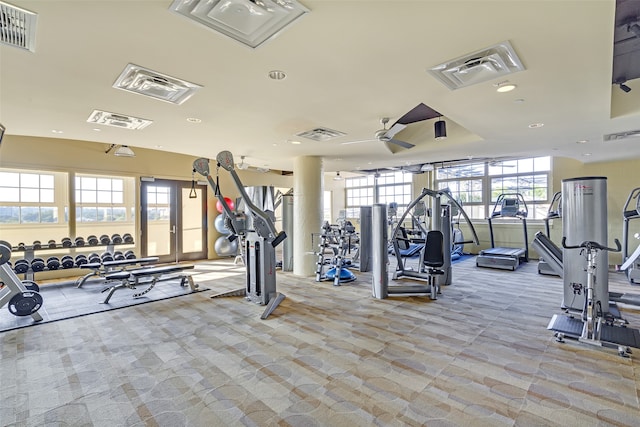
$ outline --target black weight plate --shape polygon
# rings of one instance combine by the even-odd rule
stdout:
[[[28,290],[13,296],[8,303],[8,309],[10,313],[16,316],[28,316],[38,311],[41,307],[43,303],[43,297],[36,291]]]
[[[27,290],[32,291],[39,292],[40,289],[38,284],[35,282],[31,280],[23,280],[22,283],[25,287]]]
[[[10,260],[11,256],[11,246],[8,242],[4,241],[0,241],[0,265],[7,263]]]

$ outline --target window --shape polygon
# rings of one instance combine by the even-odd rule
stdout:
[[[494,162],[489,162],[447,167],[437,169],[436,174],[437,189],[449,188],[453,195],[461,204],[470,217],[476,219],[484,219],[489,215],[498,196],[505,193],[520,193],[527,203],[528,211],[528,218],[542,219],[546,216],[550,200],[549,193],[551,162],[551,157],[538,157]]]
[[[125,191],[124,178],[78,175],[75,180],[76,188],[76,222],[105,222],[126,221]]]
[[[412,200],[412,175],[399,172],[382,173],[377,176],[370,175],[362,177],[348,178],[345,180],[346,192],[346,206],[347,210],[346,214],[347,218],[356,218],[360,216],[359,206],[370,206],[376,203],[388,204],[394,202],[398,204],[398,215],[402,215],[404,208],[410,204]]]
[[[58,223],[58,208],[55,204],[55,179],[54,174],[5,171],[0,171],[0,218],[0,222],[10,224],[25,224]]]
[[[170,218],[170,187],[156,186],[147,186],[147,215],[148,221],[168,221]]]

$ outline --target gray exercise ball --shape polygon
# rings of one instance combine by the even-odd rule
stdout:
[[[226,237],[222,236],[216,240],[214,245],[214,249],[216,253],[220,256],[231,256],[236,255],[238,247],[238,238],[233,241],[229,241]]]
[[[214,226],[217,231],[222,234],[229,234],[230,232],[224,225],[225,214],[224,213],[216,216],[214,220]]]

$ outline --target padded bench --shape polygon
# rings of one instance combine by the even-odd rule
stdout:
[[[147,257],[141,258],[107,261],[98,263],[97,262],[84,264],[79,267],[82,269],[89,269],[93,271],[80,278],[75,282],[77,283],[76,287],[80,289],[88,279],[94,276],[104,277],[108,274],[115,271],[126,271],[126,268],[158,262],[159,258],[157,257]]]
[[[109,273],[104,276],[107,282],[116,283],[102,290],[102,292],[109,292],[102,303],[107,304],[115,291],[122,288],[136,289],[138,285],[148,285],[148,287],[142,291],[133,294],[133,298],[141,297],[153,289],[157,282],[179,278],[181,279],[180,286],[185,286],[187,282],[192,292],[194,292],[198,289],[198,285],[194,283],[193,279],[191,275],[185,274],[185,270],[194,269],[193,265],[172,264],[168,265],[135,269],[133,270],[125,270]]]

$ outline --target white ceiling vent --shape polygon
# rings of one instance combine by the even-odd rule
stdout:
[[[37,14],[27,10],[19,8],[4,2],[0,1],[0,41],[4,44],[35,52],[35,34],[36,30]]]
[[[103,111],[98,110],[94,110],[90,115],[86,122],[97,124],[133,130],[139,130],[144,128],[153,123],[154,122],[150,120]]]
[[[322,142],[339,137],[346,135],[346,133],[326,128],[315,128],[310,130],[296,134],[298,136],[313,140]]]
[[[252,48],[256,48],[266,41],[275,36],[286,27],[310,11],[295,0],[175,0],[170,7],[171,11],[175,12],[247,45]]]
[[[502,78],[506,75],[525,70],[525,68],[508,40],[498,44],[446,62],[431,68],[428,72],[452,90],[491,80],[498,78]]]
[[[202,86],[192,83],[132,64],[128,64],[112,86],[116,88],[147,96],[164,101],[180,105],[193,95]]]
[[[604,142],[615,142],[635,138],[640,138],[640,130],[632,130],[628,131],[604,135]]]

